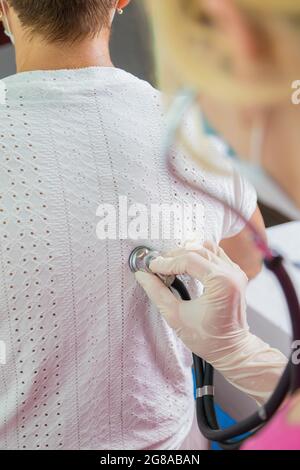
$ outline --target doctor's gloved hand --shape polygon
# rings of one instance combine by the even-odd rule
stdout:
[[[266,402],[274,390],[287,362],[286,357],[277,350],[273,349],[259,338],[250,333],[247,321],[245,295],[248,279],[238,266],[232,262],[221,248],[211,243],[205,243],[203,247],[196,250],[184,250],[180,249],[170,253],[165,257],[159,257],[149,265],[152,272],[167,275],[187,275],[200,281],[204,287],[204,292],[199,298],[189,301],[183,301],[176,298],[157,276],[141,272],[136,273],[136,278],[165,319],[178,336],[191,351],[208,362],[217,370],[223,374],[228,381],[253,398],[260,404]]]

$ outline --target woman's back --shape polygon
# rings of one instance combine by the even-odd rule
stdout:
[[[242,229],[222,209],[206,199],[196,201],[194,194],[174,181],[165,170],[160,151],[163,120],[159,94],[148,85],[121,71],[111,68],[92,68],[74,71],[34,72],[20,74],[5,80],[7,91],[6,105],[0,106],[0,237],[1,259],[0,290],[0,338],[7,344],[7,364],[2,367],[0,383],[0,448],[122,449],[178,448],[188,433],[193,419],[193,396],[190,355],[148,301],[129,271],[127,261],[131,250],[141,242],[126,238],[118,213],[122,204],[151,204],[197,203],[201,210],[201,232],[194,235],[200,242],[209,239],[217,241]],[[101,240],[99,224],[111,207],[116,209],[116,232]],[[222,188],[211,180],[211,185],[234,202],[234,188],[225,184]],[[164,241],[152,240],[146,242],[161,250],[175,246],[172,239]],[[246,207],[250,216],[256,206],[254,198]],[[120,223],[124,232],[119,236]]]

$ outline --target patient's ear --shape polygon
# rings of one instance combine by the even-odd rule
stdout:
[[[235,61],[237,63],[241,64],[246,61],[256,62],[255,61],[261,53],[261,41],[256,29],[251,21],[243,11],[235,4],[233,0],[202,0],[205,11],[212,21],[214,27],[218,29],[220,33],[227,37],[231,46]]]

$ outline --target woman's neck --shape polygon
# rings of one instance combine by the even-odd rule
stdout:
[[[280,185],[287,194],[300,209],[300,106],[291,104],[271,115],[265,144],[264,161],[264,167],[268,172]]]
[[[53,44],[46,43],[40,40],[34,40],[29,43],[21,45],[16,44],[16,55],[17,73],[37,70],[49,70],[72,69],[83,68],[95,66],[104,67],[113,67],[111,60],[109,50],[109,31],[93,39],[87,39],[71,44]]]
[[[277,107],[267,113],[264,148],[263,151],[263,166],[273,178],[293,201],[298,208],[300,208],[300,106],[294,105],[290,102]],[[223,105],[213,100],[201,97],[200,105],[204,113],[210,122],[219,132],[230,145],[235,148],[238,154],[245,157],[249,156],[251,145],[250,141],[251,137],[251,127],[254,121],[253,117],[244,116],[246,114],[231,106]]]

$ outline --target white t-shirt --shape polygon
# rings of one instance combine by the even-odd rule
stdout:
[[[0,107],[0,340],[6,342],[7,364],[0,366],[0,448],[9,449],[178,449],[192,426],[194,405],[190,354],[150,303],[128,268],[128,256],[141,240],[100,240],[97,235],[100,204],[120,205],[119,196],[128,197],[128,203],[153,204],[196,203],[201,205],[201,230],[194,236],[200,242],[234,236],[244,225],[231,213],[212,201],[193,192],[168,173],[161,155],[161,140],[165,128],[160,94],[148,84],[120,70],[111,68],[90,68],[78,70],[21,73],[5,79],[6,103]],[[202,174],[197,170],[198,180],[251,218],[256,206],[255,192],[238,176],[231,180]],[[174,240],[161,241],[149,239],[145,242],[159,250],[174,248]]]

